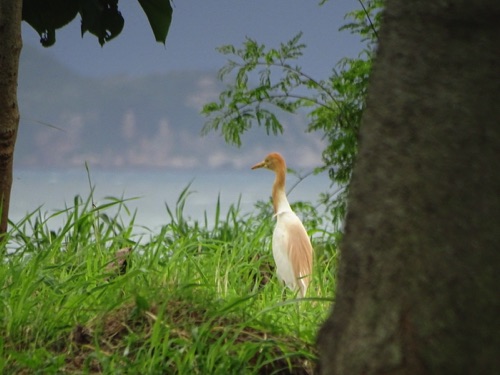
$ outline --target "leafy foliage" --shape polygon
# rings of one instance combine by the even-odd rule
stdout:
[[[267,134],[279,135],[285,130],[279,120],[275,110],[293,113],[306,112],[310,120],[306,130],[322,132],[327,141],[327,145],[322,154],[323,164],[316,172],[327,170],[336,189],[335,193],[325,194],[322,198],[332,209],[336,223],[344,217],[346,205],[346,195],[357,150],[357,136],[364,107],[366,93],[380,19],[381,0],[359,1],[362,9],[351,12],[346,16],[352,20],[341,28],[360,35],[366,44],[358,58],[345,58],[340,61],[327,79],[317,79],[307,73],[296,62],[303,54],[306,46],[300,41],[302,33],[299,33],[286,43],[281,43],[278,48],[269,48],[253,39],[247,38],[240,49],[228,44],[219,48],[220,53],[231,57],[219,73],[219,78],[227,83],[227,89],[220,94],[218,101],[206,104],[202,111],[208,118],[201,133],[217,131],[223,135],[226,142],[240,146],[242,134],[254,125],[264,128]]]
[[[79,12],[81,18],[81,31],[82,37],[87,31],[97,37],[101,46],[120,34],[124,25],[124,19],[118,8],[118,0],[23,0],[23,20],[32,26],[39,34],[41,44],[46,47],[52,46],[56,42],[55,30],[64,26],[73,20]],[[157,41],[164,43],[166,39],[171,22],[173,11],[169,0],[138,0],[148,19]]]

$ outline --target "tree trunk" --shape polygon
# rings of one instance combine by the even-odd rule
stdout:
[[[360,149],[352,180],[338,279],[338,288],[332,313],[321,329],[318,337],[321,373],[349,375],[444,374],[500,374],[499,296],[500,280],[500,52],[500,0],[412,1],[387,0],[380,36],[380,46],[372,75],[367,104],[360,133]]]
[[[0,227],[0,236],[6,232],[8,219],[10,196],[12,181],[13,158],[16,139],[19,122],[19,111],[17,101],[17,91],[19,60],[20,53],[22,46],[21,31],[22,9],[22,0],[1,0],[0,3],[0,199],[0,210],[1,214]]]

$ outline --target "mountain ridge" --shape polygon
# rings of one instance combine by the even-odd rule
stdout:
[[[268,136],[263,128],[254,128],[243,136],[243,146],[238,148],[226,144],[222,136],[213,133],[201,138],[201,128],[206,120],[200,113],[203,104],[216,99],[223,87],[217,78],[217,72],[207,71],[183,71],[134,77],[116,75],[105,78],[95,78],[83,77],[33,46],[25,45],[21,56],[18,95],[21,117],[15,159],[15,167],[62,168],[81,166],[86,162],[95,167],[112,168],[158,168],[181,169],[204,168],[247,168],[271,151],[283,152],[290,166],[297,168],[311,168],[320,165],[323,142],[319,134],[306,132],[306,120],[303,116],[284,114],[277,115],[285,128],[284,134],[277,136]]]

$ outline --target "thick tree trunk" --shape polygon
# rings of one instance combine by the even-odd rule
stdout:
[[[319,332],[320,364],[322,374],[500,374],[499,296],[500,280],[500,6],[499,0],[413,1],[388,0],[380,36],[380,45],[372,76],[367,105],[360,134],[360,148],[351,186],[345,236],[342,244],[337,294],[332,314]]]
[[[17,90],[19,59],[22,43],[21,34],[22,4],[22,0],[1,0],[0,3],[0,199],[0,209],[1,213],[0,228],[0,236],[6,232],[12,181],[13,157],[16,138],[19,121],[19,113],[17,101]]]

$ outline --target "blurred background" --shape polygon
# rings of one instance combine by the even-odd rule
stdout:
[[[359,7],[357,0],[330,0],[321,7],[317,1],[264,0],[242,1],[230,0],[173,2],[174,10],[172,23],[165,46],[155,41],[146,17],[137,1],[120,1],[119,8],[126,21],[122,34],[101,47],[96,37],[87,33],[81,38],[79,18],[57,32],[55,45],[47,49],[40,45],[39,36],[29,25],[23,23],[23,39],[18,92],[21,120],[15,156],[14,181],[11,203],[11,220],[15,221],[39,207],[48,212],[70,206],[75,195],[88,196],[93,185],[96,201],[109,196],[126,198],[140,197],[127,205],[138,211],[137,222],[152,229],[164,225],[167,219],[164,203],[174,204],[180,193],[190,182],[192,193],[186,206],[187,215],[198,220],[204,212],[213,210],[219,194],[223,208],[241,197],[243,210],[250,210],[255,202],[269,199],[274,174],[264,171],[249,171],[250,166],[259,161],[271,150],[284,154],[290,168],[304,174],[321,164],[321,153],[324,147],[321,134],[305,132],[307,121],[304,115],[279,115],[285,134],[269,137],[263,129],[255,128],[244,136],[242,148],[225,144],[223,137],[214,133],[202,137],[200,132],[206,119],[199,113],[203,105],[216,99],[225,86],[216,77],[227,58],[216,51],[217,47],[228,44],[241,46],[247,36],[273,48],[302,32],[301,41],[307,45],[304,55],[296,62],[310,75],[319,79],[326,79],[341,57],[355,57],[361,50],[360,38],[340,30],[346,13]],[[306,178],[290,195],[290,201],[301,200],[314,201],[319,193],[328,189],[331,183],[325,174]],[[290,176],[288,186],[297,180]],[[90,184],[85,164],[90,172]]]

